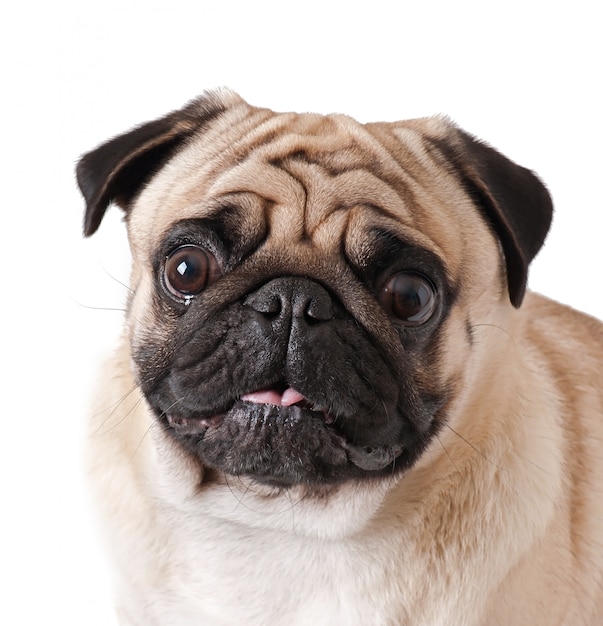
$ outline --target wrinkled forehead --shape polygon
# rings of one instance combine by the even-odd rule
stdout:
[[[134,253],[146,254],[149,245],[157,245],[176,223],[192,218],[212,220],[233,209],[237,212],[240,231],[253,233],[263,229],[267,234],[266,245],[282,246],[309,245],[325,253],[344,246],[359,248],[366,239],[366,230],[380,228],[414,244],[428,249],[454,264],[454,253],[460,249],[462,232],[453,225],[478,219],[475,211],[466,209],[470,202],[454,178],[430,150],[426,135],[447,133],[447,123],[437,119],[363,125],[344,115],[277,114],[245,105],[225,113],[207,130],[195,138],[158,173],[138,200],[128,226]]]

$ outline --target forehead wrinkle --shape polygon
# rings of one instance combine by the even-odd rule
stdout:
[[[250,159],[261,160],[267,147],[271,146],[275,137],[278,141],[288,135],[281,135],[300,115],[295,113],[274,114],[271,110],[252,107],[244,103],[234,109],[226,112],[212,125],[190,141],[186,149],[164,168],[174,173],[172,183],[164,195],[176,191],[181,195],[196,195],[224,172],[244,164]],[[184,171],[185,177],[178,174]]]
[[[288,172],[303,185],[307,192],[305,230],[310,237],[318,226],[334,211],[359,205],[374,206],[393,219],[403,219],[411,224],[415,221],[407,203],[405,189],[401,191],[399,186],[394,186],[366,169],[360,167],[333,175],[318,164],[296,160],[287,162],[286,167]]]
[[[250,142],[261,140],[266,135],[276,131],[272,124],[266,129],[267,122],[272,122],[273,118],[271,112],[265,109],[252,108],[245,104],[243,106],[227,111],[206,129],[202,131],[190,141],[186,149],[180,154],[180,162],[174,164],[197,173],[199,179],[206,179],[226,167],[231,166],[241,160],[248,151]]]
[[[387,181],[399,194],[408,208],[419,204],[418,198],[423,198],[427,190],[436,188],[436,194],[440,184],[449,192],[451,185],[450,177],[427,149],[425,132],[449,133],[449,128],[444,120],[413,120],[405,122],[357,124],[343,116],[338,118],[345,128],[358,142],[366,150],[373,154],[374,159],[365,166],[381,179]],[[438,184],[434,186],[434,177],[438,178]],[[420,211],[416,216],[421,219]]]
[[[374,239],[369,234],[377,229],[381,229],[391,234],[401,241],[430,251],[443,260],[449,258],[439,244],[420,230],[407,223],[401,221],[397,218],[393,217],[373,206],[358,206],[350,209],[346,232],[343,244],[346,256],[360,266],[368,259],[372,259],[372,248],[371,243]]]
[[[314,227],[312,231],[308,236],[316,248],[333,253],[338,254],[344,242],[350,217],[350,209],[347,207],[334,207],[330,212],[325,215]]]
[[[321,183],[331,176],[337,181],[329,185],[329,191],[337,195],[339,204],[379,204],[378,197],[382,196],[382,209],[392,209],[392,214],[402,217],[398,212],[403,210],[403,216],[408,219],[413,219],[408,207],[415,205],[415,195],[422,192],[425,181],[415,173],[415,160],[419,154],[422,158],[425,153],[420,133],[410,129],[392,142],[392,130],[397,127],[390,123],[363,125],[348,116],[340,115],[332,115],[324,117],[331,122],[337,132],[323,138],[311,137],[302,137],[303,141],[296,146],[304,158],[322,167]],[[314,203],[310,203],[310,222],[307,227],[311,233],[313,227],[311,222]],[[403,140],[403,136],[409,143],[418,142],[420,146],[410,149]],[[400,149],[404,150],[411,158],[401,159]],[[337,167],[333,169],[332,155],[337,155]],[[377,126],[380,132],[374,133]]]
[[[325,125],[333,126],[327,116],[288,113],[278,114],[263,120],[253,131],[249,132],[234,143],[230,151],[238,154],[237,164],[224,171],[224,165],[214,167],[214,179],[207,192],[210,197],[237,192],[250,192],[263,197],[280,210],[272,213],[272,228],[278,232],[287,228],[290,237],[305,237],[305,211],[307,196],[306,183],[283,167],[283,160],[291,154],[304,150],[324,152],[342,150],[350,143],[347,137],[325,132]],[[318,133],[309,135],[296,132],[281,133],[288,127]]]
[[[211,195],[244,191],[254,193],[268,199],[272,206],[269,217],[272,234],[294,239],[310,239],[317,228],[325,223],[331,213],[356,205],[367,205],[378,206],[386,214],[413,223],[413,216],[407,207],[413,195],[402,180],[402,175],[396,177],[396,181],[383,180],[374,169],[384,170],[382,162],[376,169],[374,154],[358,154],[358,144],[346,133],[341,132],[337,135],[303,135],[291,133],[278,137],[251,151],[249,155],[235,167],[217,176],[210,190]],[[322,166],[320,162],[333,153],[344,154],[340,167],[352,167],[334,175],[330,169]],[[367,134],[372,147],[381,145]],[[314,157],[312,162],[303,159],[306,155]],[[342,152],[350,147],[354,147],[354,152]],[[393,159],[389,155],[386,162],[391,163]],[[395,174],[404,173],[399,167]]]
[[[344,115],[333,116],[341,128],[365,150],[376,158],[384,177],[395,180],[408,181],[414,179],[413,172],[408,169],[407,162],[402,166],[400,156],[394,148],[400,149],[402,147],[407,148],[406,144],[402,141],[403,135],[397,139],[395,146],[391,146],[392,130],[397,126],[393,123],[383,122],[379,123],[361,124]],[[412,135],[408,134],[407,139]],[[417,137],[421,137],[417,132]]]
[[[253,112],[237,124],[230,124],[227,118],[222,128],[218,129],[227,145],[214,153],[228,159],[232,166],[236,163],[241,164],[251,157],[269,162],[284,158],[294,152],[305,149],[314,151],[337,150],[343,149],[349,140],[340,133],[334,134],[332,130],[334,126],[330,117],[317,114],[275,113],[267,109],[258,109],[247,107]]]
[[[248,191],[262,196],[274,204],[287,207],[286,213],[298,235],[303,236],[304,230],[312,231],[325,216],[320,210],[315,220],[312,214],[304,226],[304,213],[306,201],[306,187],[313,187],[291,171],[283,173],[282,160],[295,153],[305,152],[318,157],[334,153],[343,154],[347,148],[356,147],[356,153],[348,158],[351,165],[376,158],[379,170],[391,177],[394,169],[397,178],[408,178],[408,174],[374,136],[353,119],[340,115],[325,116],[314,114],[274,113],[266,109],[258,109],[244,104],[224,116],[186,150],[189,176],[178,182],[178,193],[199,197],[200,190],[207,189],[206,198],[225,193]],[[339,204],[353,204],[361,202],[376,202],[366,196],[375,191],[374,181],[367,180],[364,170],[358,165],[358,173],[355,178],[349,175],[328,191],[337,193]],[[345,186],[354,191],[354,197],[342,201],[341,189]],[[366,193],[362,194],[358,184],[358,178],[363,178],[362,184],[366,186]],[[320,204],[328,204],[326,194],[321,192]],[[370,154],[358,154],[358,147],[368,150]],[[393,193],[384,202],[393,206]],[[172,189],[166,189],[164,195],[170,194],[176,185],[171,185]],[[270,169],[270,165],[278,165],[282,167]],[[264,178],[266,185],[258,184]],[[409,193],[406,186],[405,195]]]
[[[313,177],[299,176],[286,160],[292,154],[302,151],[320,152],[341,150],[349,146],[349,139],[344,136],[331,134],[305,135],[298,133],[289,133],[276,137],[259,146],[249,145],[248,152],[237,165],[222,173],[218,173],[208,191],[210,197],[235,192],[250,192],[261,196],[270,201],[272,208],[269,215],[271,230],[277,236],[286,231],[288,238],[305,238],[307,234],[306,211],[309,191]],[[296,121],[312,122],[313,131],[317,131],[328,118],[312,115],[297,115],[292,118],[287,115],[281,115],[274,118],[281,123]],[[272,119],[262,124],[262,130],[273,129]]]
[[[274,141],[282,137],[298,115],[294,113],[276,114],[264,109],[259,109],[249,120],[255,124],[242,124],[233,128],[223,129],[229,131],[224,133],[225,139],[229,139],[227,149],[222,153],[232,165],[241,164],[252,155],[260,154],[267,146],[272,145]]]
[[[304,234],[304,217],[307,195],[304,185],[285,170],[265,162],[258,158],[250,158],[245,162],[225,172],[215,180],[209,189],[210,197],[217,197],[237,193],[248,193],[263,198],[266,208],[265,217],[269,225],[269,229],[274,235],[279,236],[282,230],[286,230],[289,238],[302,238]]]

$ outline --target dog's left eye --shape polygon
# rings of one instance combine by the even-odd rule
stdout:
[[[164,282],[168,290],[179,299],[197,295],[218,278],[221,273],[217,262],[214,256],[203,248],[195,245],[184,245],[177,248],[166,257],[164,268]]]
[[[377,298],[388,315],[410,326],[415,326],[425,323],[435,311],[437,302],[435,289],[430,281],[422,275],[414,272],[401,272],[391,276],[382,288]]]

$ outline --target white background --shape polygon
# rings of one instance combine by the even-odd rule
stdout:
[[[175,108],[207,88],[228,85],[252,103],[276,109],[348,112],[362,121],[399,119],[443,112],[520,163],[537,171],[552,191],[557,211],[552,233],[531,271],[531,287],[603,318],[603,210],[600,187],[603,173],[602,86],[603,43],[599,3],[573,2],[440,2],[419,1],[319,2],[140,1],[19,2],[19,8],[3,9],[0,28],[2,96],[0,234],[2,247],[1,350],[3,364],[0,451],[0,625],[112,626],[113,622],[107,571],[96,543],[82,479],[82,435],[86,406],[101,358],[110,349],[120,328],[121,312],[94,308],[122,308],[128,272],[128,255],[118,209],[111,209],[99,232],[90,241],[81,238],[82,203],[73,180],[73,166],[79,155],[108,137]]]

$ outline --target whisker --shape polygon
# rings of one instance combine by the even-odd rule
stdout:
[[[500,331],[506,335],[511,341],[514,347],[516,347],[516,343],[514,337],[503,327],[495,324],[489,323],[477,323],[471,325],[471,329],[484,328],[492,328]]]
[[[457,431],[452,428],[449,424],[445,423],[444,422],[444,426],[452,432],[470,447],[486,461],[495,467],[502,470],[506,469],[494,462],[485,455],[484,455],[482,451],[478,448],[471,442]]]
[[[280,510],[271,511],[270,513],[256,509],[244,501],[246,495],[251,494],[256,494],[261,497],[262,493],[256,492],[253,488],[253,484],[248,483],[243,483],[241,477],[232,475],[224,474],[225,481],[231,493],[237,502],[235,510],[240,506],[251,512],[258,514],[273,515],[280,515],[289,512],[293,512],[293,510],[307,495],[302,496],[295,502],[289,489],[284,489],[280,492],[289,500],[289,506]],[[243,489],[243,493],[238,495],[232,483],[233,479],[237,481]]]
[[[170,405],[162,412],[162,416],[167,417],[167,414],[172,408],[181,403],[185,400],[187,396],[183,396],[179,398],[178,398]]]
[[[79,301],[72,297],[71,300],[77,305],[82,308],[90,310],[103,311],[111,311],[120,312],[124,313],[127,312],[127,308],[121,307],[105,307],[89,305],[83,303]]]
[[[459,469],[454,460],[445,446],[442,440],[437,433],[435,433],[435,437],[436,437],[440,445],[446,454],[452,464],[457,471],[459,471]]]
[[[126,289],[129,293],[133,294],[134,290],[126,283],[122,281],[117,278],[107,270],[105,266],[101,263],[101,267],[104,272],[108,276],[114,281]]]
[[[445,426],[474,450],[485,460],[502,471],[506,471],[507,468],[494,462],[483,454],[478,448],[449,425],[445,423]],[[535,468],[542,472],[548,476],[553,476],[550,472],[536,463],[526,456],[516,453],[515,456]],[[454,464],[453,460],[438,436],[440,443],[448,455],[450,459]]]
[[[224,474],[225,482],[229,490],[237,502],[234,510],[235,512],[240,505],[248,510],[253,511],[253,509],[246,505],[243,501],[245,496],[251,489],[249,484],[245,485],[241,479],[237,476],[231,477],[238,481],[240,486],[244,488],[243,493],[239,496],[235,491],[233,487],[229,481],[230,476],[228,474]]]
[[[101,431],[116,412],[122,405],[134,392],[138,386],[134,384],[125,394],[112,405],[107,406],[103,409],[93,413],[93,417],[100,415],[108,409],[111,409],[109,413],[103,421],[99,425],[91,435],[94,436],[108,432],[109,432],[121,424],[132,411],[134,409],[141,403],[142,398],[138,399],[134,406],[129,409],[122,417],[119,421],[112,425],[107,430]]]
[[[143,442],[149,433],[152,429],[157,427],[157,423],[154,419],[148,427],[143,435],[140,439],[135,449],[131,455],[129,459],[129,463],[131,463],[141,447]],[[135,407],[138,408],[139,404]]]

